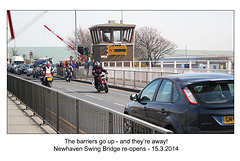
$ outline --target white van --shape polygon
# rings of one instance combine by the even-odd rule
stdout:
[[[21,64],[24,64],[24,60],[22,56],[12,56],[11,65],[11,72],[14,72],[14,69]]]
[[[24,60],[22,56],[12,56],[12,58],[11,65],[14,66],[22,64],[24,64]]]

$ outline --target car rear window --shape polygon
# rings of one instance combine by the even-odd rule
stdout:
[[[188,87],[191,91],[197,100],[199,104],[233,104],[234,102],[234,81],[219,81],[217,82],[207,82],[195,84],[188,86]]]

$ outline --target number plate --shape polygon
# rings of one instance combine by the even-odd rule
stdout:
[[[47,77],[47,81],[52,81],[52,77]]]
[[[234,116],[226,116],[222,117],[222,124],[233,124],[234,122]]]

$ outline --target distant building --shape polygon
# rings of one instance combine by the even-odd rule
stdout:
[[[174,57],[164,58],[157,61],[156,65],[158,66],[162,65],[161,64],[162,61],[164,63],[164,67],[169,68],[174,68],[173,63],[176,62],[176,68],[190,68],[190,62],[191,64],[191,68],[195,68],[206,69],[208,64],[207,63],[209,60],[209,69],[229,69],[229,65],[228,62],[231,61],[231,69],[234,69],[234,65],[233,58],[228,56],[222,57],[213,56],[209,57],[201,57],[195,56],[197,57],[192,56],[190,57]]]
[[[208,65],[210,65],[210,69],[227,69],[227,62],[229,61],[233,61],[233,58],[231,57],[227,57],[228,56],[224,57],[202,57],[196,58],[196,62],[198,65],[202,63],[204,59],[204,62],[206,62],[206,60],[212,62]],[[232,68],[233,70],[233,65]]]

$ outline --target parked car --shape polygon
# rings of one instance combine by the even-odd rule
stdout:
[[[27,72],[27,68],[30,66],[27,64],[20,64],[20,65],[16,67],[15,73],[21,75],[22,74],[26,74]]]
[[[29,64],[29,66],[27,70],[27,76],[29,76],[33,74],[33,64]]]
[[[29,68],[29,64],[24,64],[23,67],[23,74],[27,74],[27,69]]]
[[[131,95],[130,98],[133,102],[127,104],[124,110],[124,113],[144,120],[173,131],[175,133],[234,133],[234,79],[232,75],[222,74],[181,74],[177,75],[159,77],[151,82],[138,94]]]
[[[23,64],[21,64],[15,67],[15,74],[21,75],[23,72]]]

